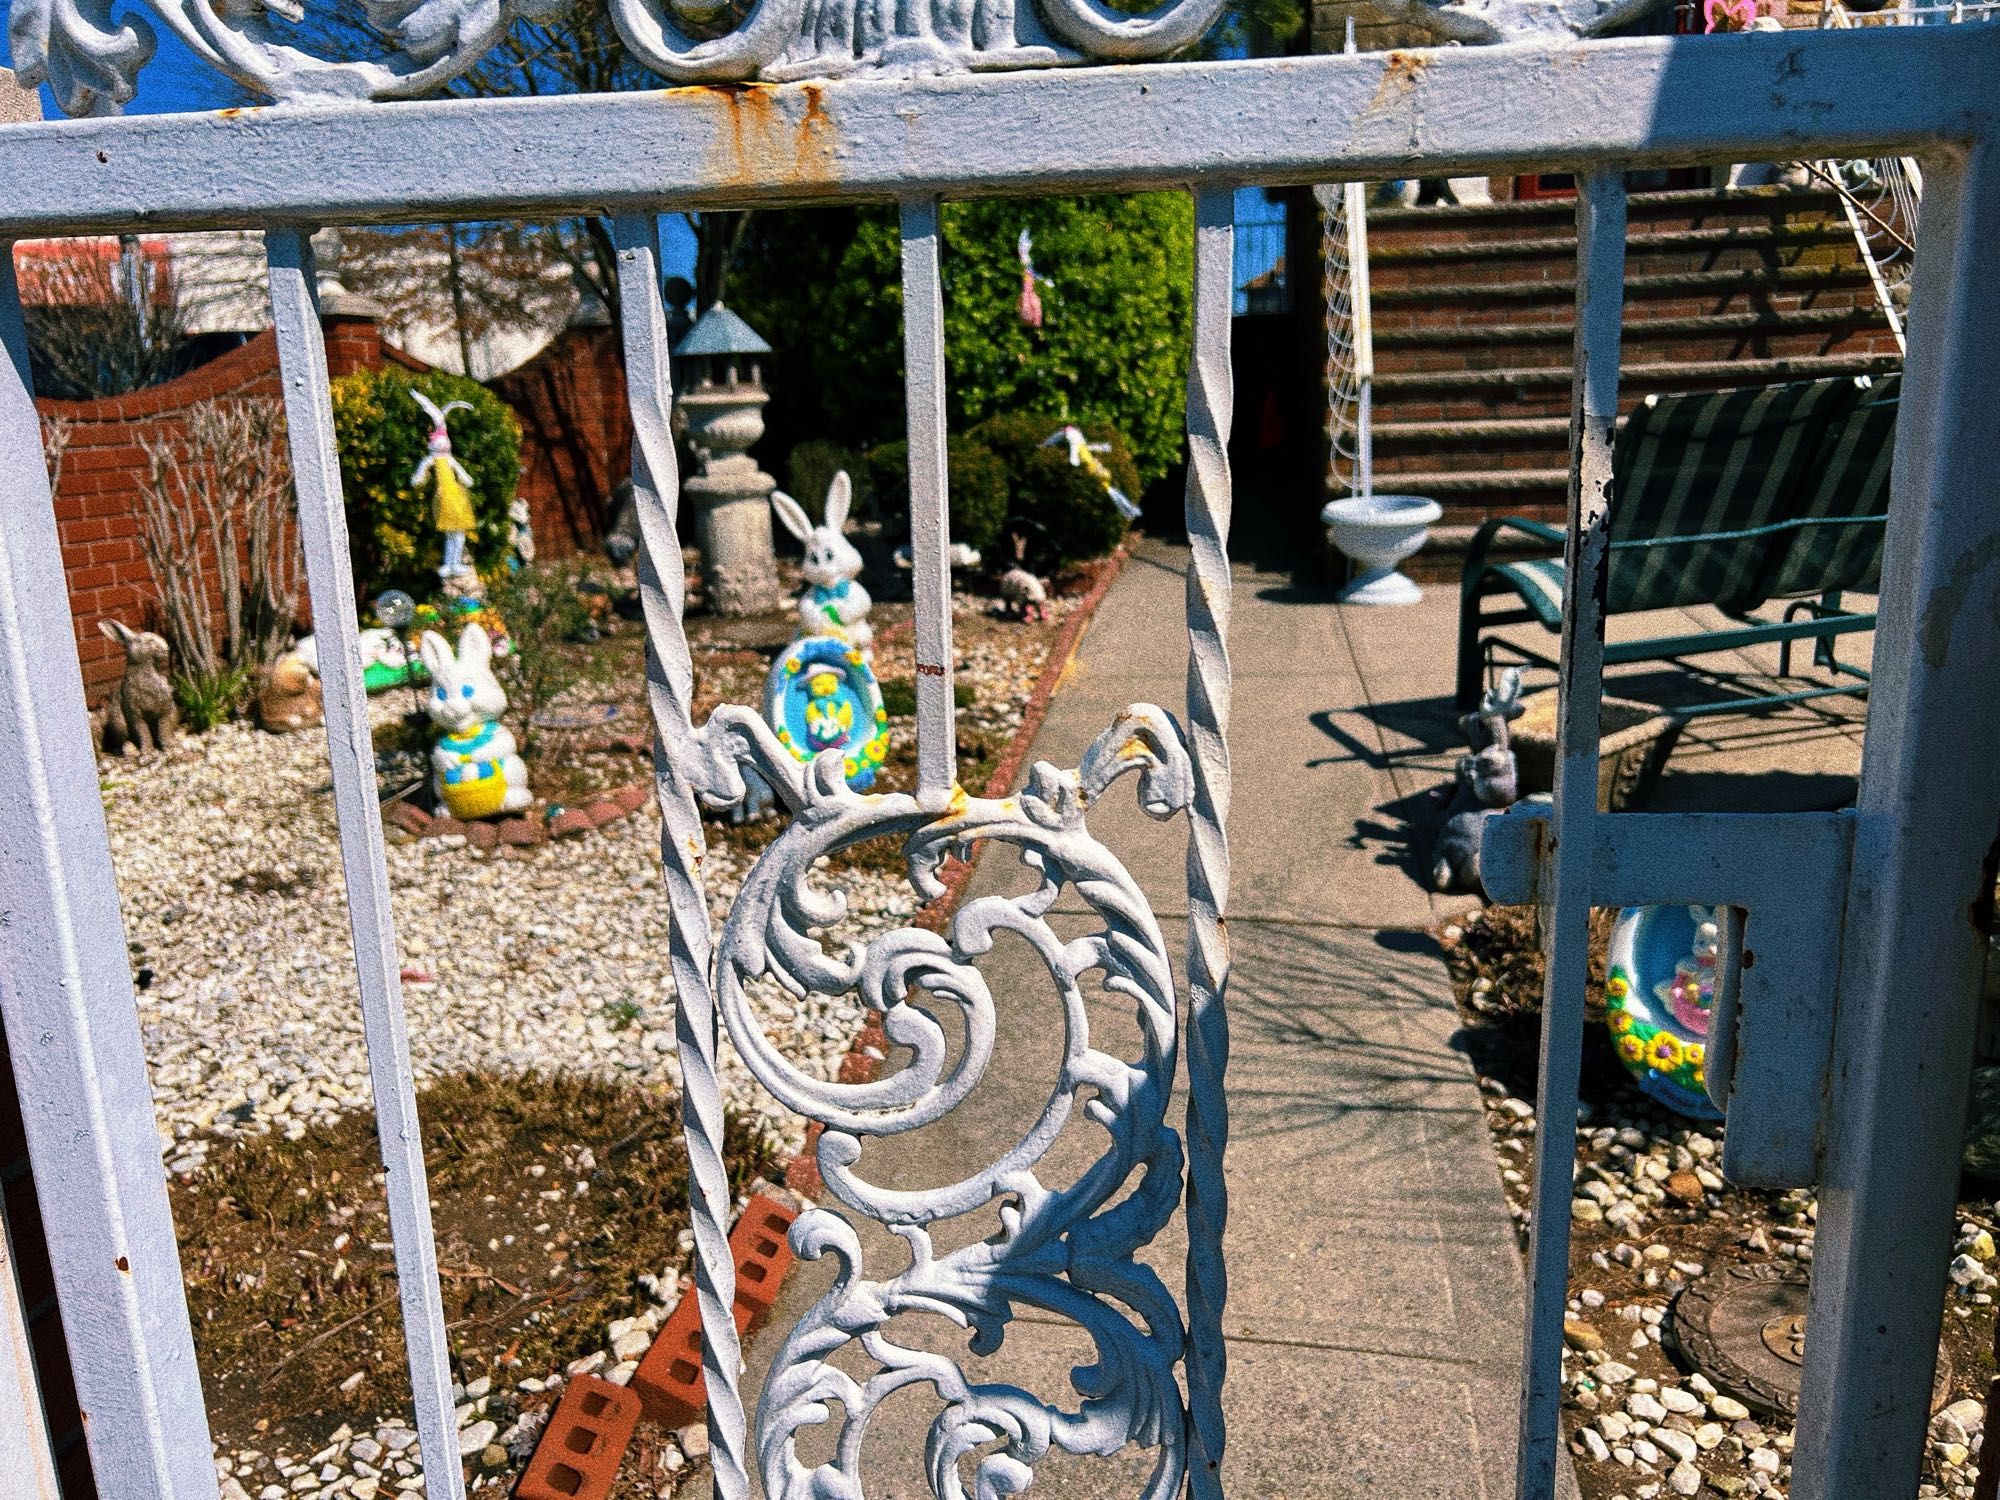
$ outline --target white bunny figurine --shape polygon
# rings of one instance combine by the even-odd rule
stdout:
[[[425,706],[442,733],[432,755],[437,796],[451,815],[464,821],[524,810],[532,803],[526,768],[510,732],[498,722],[509,703],[491,668],[491,643],[484,629],[476,623],[466,625],[455,657],[446,639],[434,632],[424,632],[419,650],[432,680],[432,689]]]
[[[865,652],[872,646],[872,628],[866,620],[873,602],[858,580],[864,561],[843,533],[851,502],[851,483],[845,471],[836,474],[828,488],[824,523],[815,528],[799,503],[783,491],[773,491],[770,501],[782,522],[805,547],[803,572],[809,586],[798,599],[802,636],[837,634]]]

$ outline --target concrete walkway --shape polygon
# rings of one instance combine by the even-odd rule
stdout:
[[[1469,1063],[1453,1043],[1458,1022],[1432,929],[1471,899],[1434,897],[1420,886],[1405,820],[1429,821],[1425,802],[1458,753],[1449,696],[1454,589],[1435,585],[1422,607],[1351,611],[1247,568],[1238,572],[1233,633],[1235,777],[1229,1261],[1228,1493],[1263,1500],[1510,1497],[1524,1279]],[[946,1184],[982,1166],[1039,1111],[1054,1073],[1061,1028],[1045,973],[1023,944],[1006,944],[980,964],[1000,1005],[997,1058],[975,1094],[945,1121],[907,1136],[868,1144],[862,1166],[869,1179],[894,1188]],[[1036,742],[1035,756],[1067,768],[1120,707],[1144,699],[1179,710],[1184,696],[1183,551],[1147,543],[1106,599]],[[899,1321],[896,1340],[949,1353],[976,1379],[1006,1381],[1073,1408],[1069,1371],[1089,1354],[1075,1328],[1027,1310],[992,1358],[970,1357],[963,1334],[941,1319]],[[1175,953],[1184,946],[1184,823],[1155,824],[1138,813],[1127,781],[1091,810],[1091,826],[1146,886]],[[921,1455],[937,1402],[921,1387],[884,1404],[864,1453],[874,1500],[915,1500],[930,1493]],[[1036,1492],[1063,1497],[1136,1496],[1152,1466],[1142,1449],[1108,1460],[1050,1457],[1037,1468]],[[1095,1128],[1073,1123],[1039,1174],[1046,1185],[1066,1184],[1096,1152]],[[1126,1006],[1092,1002],[1093,1044],[1136,1056],[1136,1033]],[[827,1287],[830,1266],[796,1269],[772,1324],[787,1329]],[[1019,865],[996,849],[981,862],[970,895],[1027,890]],[[1144,1257],[1178,1288],[1185,1240],[1178,1216]],[[869,1275],[887,1276],[907,1262],[899,1244],[862,1226]],[[991,1233],[998,1221],[990,1208],[937,1232],[945,1250]],[[754,1341],[748,1378],[753,1399],[782,1332]],[[1060,919],[1084,932],[1086,909],[1073,902]],[[1851,760],[1849,730],[1827,731]],[[808,1462],[829,1456],[820,1444],[801,1444]]]

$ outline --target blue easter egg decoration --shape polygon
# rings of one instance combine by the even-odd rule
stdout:
[[[1606,1018],[1616,1051],[1645,1094],[1677,1113],[1706,1123],[1723,1119],[1706,1093],[1705,1069],[1719,963],[1719,928],[1713,907],[1658,905],[1623,909],[1610,937],[1606,994]]]
[[[888,744],[887,716],[877,681],[864,652],[837,635],[802,637],[791,642],[773,665],[767,679],[763,713],[781,741],[798,760],[808,763],[824,751],[836,749],[842,753],[844,774],[850,788],[866,792],[885,761]]]

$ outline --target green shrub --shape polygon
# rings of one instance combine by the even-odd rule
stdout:
[[[1130,446],[1142,485],[1158,481],[1180,460],[1184,445],[1194,234],[1192,199],[1184,193],[977,200],[944,204],[942,267],[949,423],[958,432],[994,415],[1022,412],[1117,428]],[[772,340],[773,407],[802,432],[837,433],[860,446],[890,439],[904,430],[899,229],[894,209],[864,208],[758,211],[731,267],[729,304]],[[1024,227],[1032,234],[1046,322],[1031,330],[1016,315],[1021,280],[1016,243]]]
[[[184,723],[192,733],[204,733],[237,715],[248,697],[256,674],[249,664],[220,667],[212,673],[177,674],[172,683],[172,693]]]
[[[1066,445],[1042,446],[1059,424],[1048,418],[1006,414],[982,423],[967,436],[989,449],[1003,466],[1010,492],[1006,520],[999,530],[1004,564],[1013,561],[1004,536],[1015,530],[1027,540],[1029,561],[1038,568],[1055,569],[1102,556],[1113,550],[1126,534],[1128,524],[1089,467],[1071,464]],[[1139,482],[1131,452],[1120,433],[1100,424],[1079,424],[1089,441],[1110,443],[1109,451],[1098,455],[1116,485],[1129,497],[1137,497]]]
[[[1008,475],[1005,467],[990,449],[970,437],[950,436],[947,441],[948,494],[952,539],[986,552],[998,536],[1008,506]],[[907,442],[900,440],[880,445],[868,453],[866,464],[868,483],[885,518],[894,517],[898,532],[908,534],[909,475]]]
[[[472,410],[453,412],[449,421],[455,455],[473,477],[472,494],[479,527],[466,538],[471,560],[483,573],[500,565],[508,552],[511,530],[508,514],[519,479],[520,426],[511,409],[479,382],[441,372],[415,373],[399,368],[362,369],[332,382],[334,415],[357,590],[366,598],[393,586],[423,598],[436,590],[443,543],[432,522],[433,499],[428,475],[420,493],[409,488],[409,478],[427,451],[428,417],[408,393],[418,389],[440,406],[453,399],[471,402]]]

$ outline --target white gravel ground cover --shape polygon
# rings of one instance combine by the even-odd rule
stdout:
[[[102,784],[134,968],[151,981],[138,997],[164,1149],[176,1171],[193,1168],[214,1138],[275,1128],[293,1131],[369,1105],[368,1075],[324,742],[317,733],[278,737],[230,724],[153,759],[104,762]],[[389,845],[387,852],[413,1066],[420,1079],[466,1068],[562,1070],[676,1086],[667,908],[660,877],[657,812],[650,808],[605,830],[501,859],[438,839]],[[818,999],[770,1004],[766,1028],[796,1062],[831,1077],[863,1019],[857,1005]],[[917,903],[905,883],[867,872],[841,872],[851,918],[829,941],[850,940],[908,919]],[[758,1089],[730,1054],[724,1072],[727,1095],[797,1141],[798,1123]],[[707,866],[718,919],[747,871],[743,856],[715,846]]]
[[[101,762],[101,781],[164,1153],[171,1171],[194,1171],[217,1140],[278,1130],[292,1136],[370,1104],[368,1060],[357,995],[324,737],[316,732],[277,737],[237,723],[181,740],[166,756]],[[418,1080],[467,1069],[562,1071],[679,1087],[656,811],[650,804],[637,815],[584,836],[503,857],[467,849],[459,839],[391,840],[387,852],[412,1062]],[[223,1500],[364,1500],[423,1491],[423,1476],[406,1413],[343,1427],[315,1454],[217,1450]],[[681,1293],[681,1271],[669,1265],[651,1282],[647,1312],[606,1328],[603,1349],[562,1371],[526,1372],[512,1391],[481,1379],[453,1397],[475,1491],[502,1486],[532,1450],[546,1413],[520,1407],[586,1369],[622,1383]],[[817,997],[798,1003],[768,983],[752,989],[768,1034],[802,1068],[832,1078],[864,1018],[857,1004]],[[961,722],[1001,735],[1017,730],[1048,642],[967,641],[959,674],[975,695]],[[835,949],[910,920],[919,904],[904,880],[850,868],[836,876],[849,918],[822,938]],[[728,1100],[763,1117],[790,1150],[802,1144],[803,1124],[761,1090],[725,1043],[722,1074]],[[718,923],[749,870],[746,855],[714,842],[706,868]],[[660,1456],[669,1472],[705,1455],[705,1431],[692,1427]],[[377,715],[392,716],[401,704],[377,700]]]

